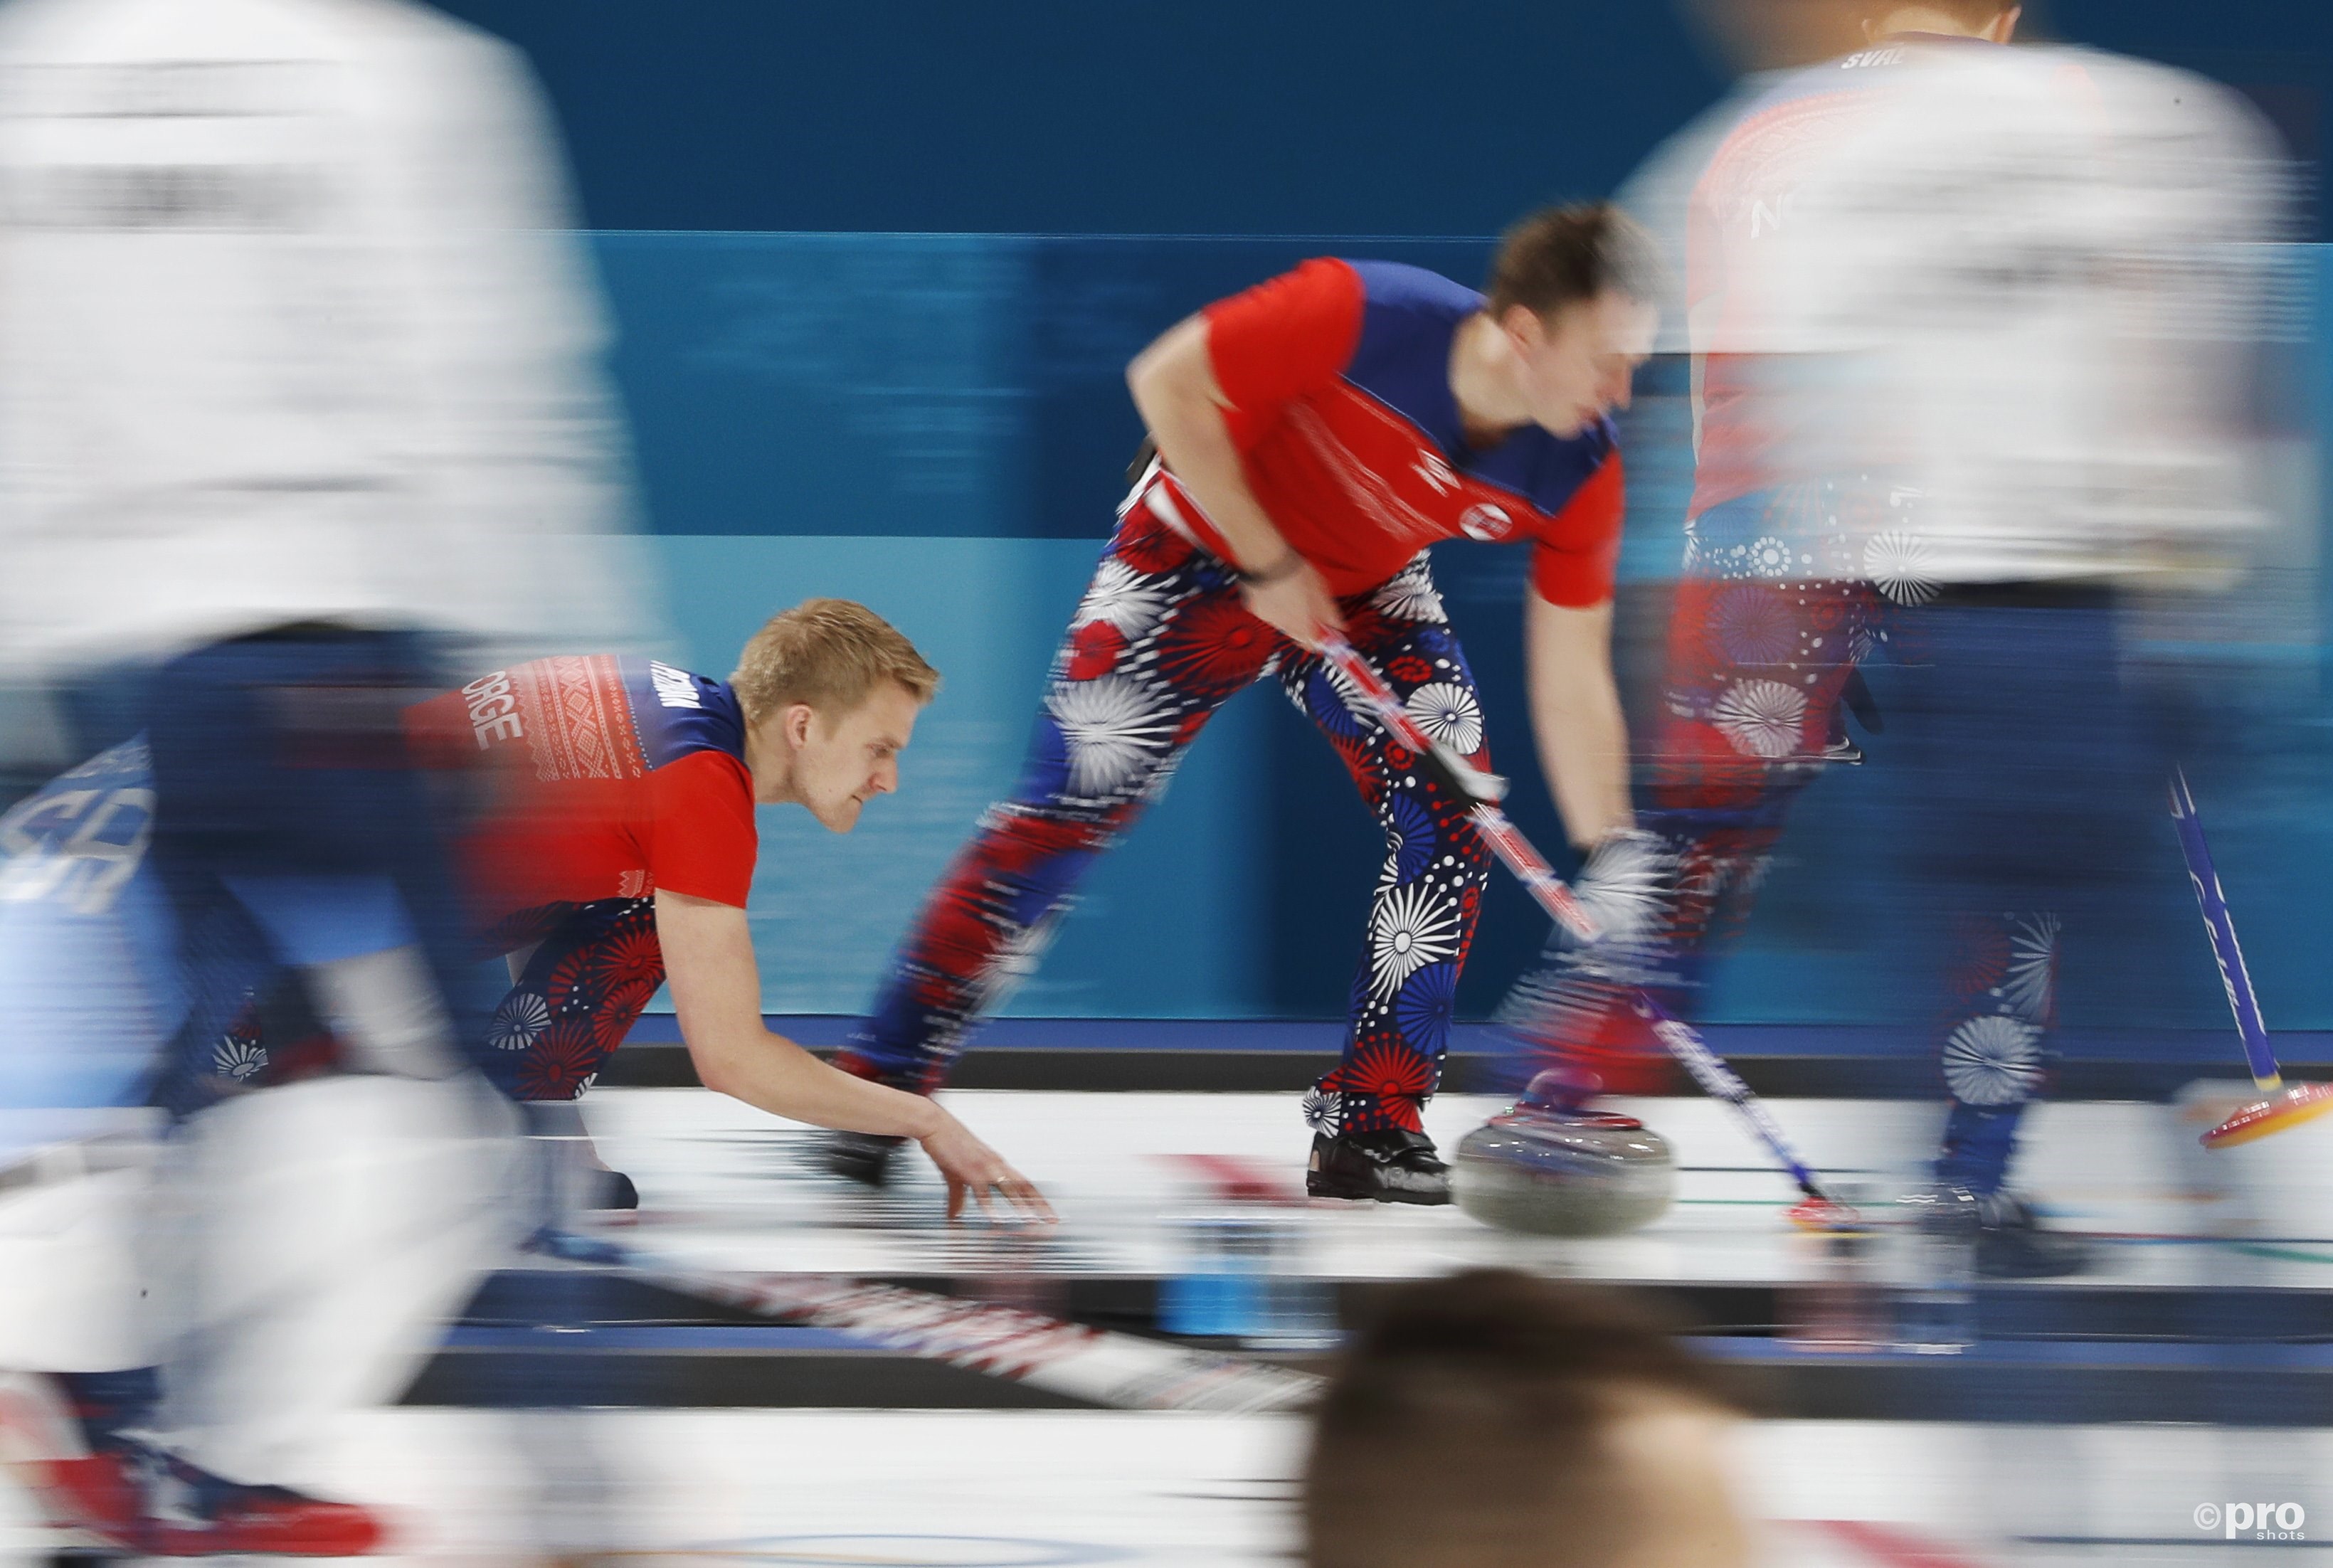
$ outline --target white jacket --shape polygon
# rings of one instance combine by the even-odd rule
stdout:
[[[1745,466],[1789,478],[1882,476],[1888,488],[1919,491],[1917,540],[1887,542],[1916,557],[1892,563],[1934,582],[2110,577],[2166,582],[2213,579],[2242,555],[2264,521],[2244,472],[2257,458],[2252,351],[2280,328],[2263,310],[2270,286],[2294,257],[2276,245],[2285,202],[2269,135],[2226,90],[2183,72],[2095,51],[1931,40],[1888,42],[1819,68],[1762,78],[1678,135],[1631,181],[1628,203],[1664,239],[1692,293],[1665,314],[1665,346],[1695,353],[1697,440],[1704,356],[1729,355],[1728,385],[1757,399],[1732,423],[1762,438]],[[1715,216],[1694,205],[1723,159],[1734,206]]]
[[[43,672],[168,649],[286,620],[324,616],[466,630],[514,649],[614,640],[632,630],[619,533],[628,524],[620,432],[599,361],[607,332],[572,238],[551,131],[523,63],[501,43],[401,0],[10,0],[0,16],[0,659]]]
[[[1918,490],[1923,575],[1947,582],[2210,575],[2236,561],[2261,515],[2245,499],[2251,363],[2280,195],[2263,133],[2229,92],[2190,74],[2092,51],[1976,46],[1925,49],[1818,159],[1763,257],[1771,395],[1808,405],[1782,425],[1812,447],[1786,466],[1798,472],[1883,471]]]

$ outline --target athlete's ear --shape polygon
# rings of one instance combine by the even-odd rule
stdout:
[[[1543,346],[1549,335],[1548,323],[1527,305],[1517,303],[1509,306],[1498,320],[1501,327],[1527,356]]]
[[[782,732],[791,746],[798,749],[807,743],[814,711],[808,704],[798,703],[788,706],[782,716]]]

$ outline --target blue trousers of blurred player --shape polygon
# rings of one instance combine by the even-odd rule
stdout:
[[[2160,964],[2166,929],[2184,931],[2176,848],[2164,807],[2165,781],[2182,739],[2171,711],[2134,693],[2125,668],[2126,617],[2114,594],[2098,587],[2023,583],[1950,587],[1920,611],[1896,687],[1904,722],[1888,726],[1885,765],[1906,774],[1900,870],[1927,924],[1925,950],[1945,956],[1936,1022],[1943,1078],[1951,1098],[1937,1174],[1983,1195],[2001,1186],[2024,1110],[2046,1079],[2059,1015],[2061,962],[2069,960],[2093,1004],[2114,997],[2114,1023],[2152,1022],[2190,967]]]
[[[151,1374],[130,1368],[76,1389],[94,1438],[129,1428],[159,1428],[188,1466],[198,1500],[232,1509],[236,1485],[332,1486],[324,1440],[332,1416],[392,1397],[481,1274],[514,1236],[512,1113],[475,1072],[487,1016],[468,966],[441,801],[406,762],[402,710],[443,688],[427,640],[411,633],[318,623],[286,626],[195,649],[153,667],[110,672],[69,693],[64,706],[91,748],[141,726],[149,742],[154,801],[147,862],[175,925],[182,1012],[156,1067],[152,1098],[178,1121],[155,1188],[145,1256],[156,1302],[150,1349],[167,1371],[166,1404],[154,1410]],[[252,1093],[215,1072],[216,1044],[248,997],[289,990],[332,1033],[335,1072]]]
[[[152,674],[145,707],[157,800],[150,856],[178,922],[189,1008],[162,1098],[175,1109],[190,1110],[183,1085],[250,995],[288,970],[299,973],[360,1070],[425,1080],[463,1073],[485,1028],[466,963],[461,912],[437,810],[423,778],[406,765],[402,709],[442,688],[427,642],[413,634],[302,625],[220,643],[178,657]]]

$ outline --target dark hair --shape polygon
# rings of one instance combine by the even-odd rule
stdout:
[[[1654,240],[1641,226],[1609,202],[1543,208],[1526,216],[1507,229],[1493,264],[1485,290],[1487,310],[1495,317],[1518,303],[1544,317],[1568,306],[1613,291],[1643,303],[1659,301],[1665,270]]]
[[[1719,1372],[1686,1351],[1665,1319],[1635,1296],[1496,1269],[1396,1287],[1343,1360],[1322,1400],[1302,1488],[1308,1568],[1435,1568],[1438,1565],[1594,1563],[1610,1559],[1645,1520],[1601,1438],[1637,1400],[1660,1400],[1728,1412],[1741,1405]]]

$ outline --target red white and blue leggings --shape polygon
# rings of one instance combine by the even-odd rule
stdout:
[[[1672,1075],[1666,1056],[1627,1002],[1629,988],[1647,973],[1676,982],[1667,1005],[1685,1013],[1709,959],[1747,916],[1794,800],[1828,766],[1845,688],[1857,665],[1884,649],[1915,667],[1934,662],[1944,611],[1924,609],[1937,589],[1919,575],[1925,555],[1901,493],[1878,486],[1807,482],[1759,492],[1710,509],[1689,524],[1687,559],[1673,611],[1661,711],[1652,726],[1652,765],[1641,825],[1659,835],[1676,865],[1675,897],[1649,950],[1618,962],[1559,937],[1549,963],[1517,986],[1506,1013],[1540,1053],[1534,1064],[1588,1068],[1612,1091],[1647,1090]],[[1951,1105],[1939,1171],[1983,1194],[2002,1184],[2021,1110],[2046,1077],[2046,1040],[2055,1023],[2059,916],[2031,897],[2058,890],[1974,875],[1925,878],[1921,898],[1935,899],[1948,932],[1934,1030]],[[2048,836],[2050,817],[2011,789],[1983,838],[2003,841],[2013,825]],[[1937,789],[1916,774],[1981,775],[1987,763],[1982,747],[1942,763],[1906,756],[1922,799]],[[1890,754],[1935,726],[1915,706]],[[1992,721],[2002,736],[2029,721],[2005,711]],[[1921,830],[1932,837],[1954,831],[1933,810]],[[1963,725],[1984,717],[1984,702],[1955,706]],[[1983,671],[1960,669],[1963,686],[1982,687]],[[2078,722],[2051,703],[2059,728]],[[2038,644],[2031,658],[2053,662]]]
[[[1214,711],[1238,692],[1270,674],[1337,749],[1386,835],[1387,853],[1368,915],[1365,953],[1354,980],[1342,1059],[1306,1101],[1307,1116],[1323,1131],[1414,1129],[1440,1077],[1459,975],[1474,931],[1490,857],[1464,819],[1466,803],[1445,793],[1378,725],[1355,717],[1322,664],[1248,612],[1233,570],[1164,524],[1138,500],[1127,510],[1058,652],[1022,778],[1012,798],[993,806],[926,904],[840,1064],[865,1077],[925,1093],[939,1085],[976,1017],[995,1006],[1013,980],[1032,967],[1083,874],[1158,794]],[[1477,688],[1421,555],[1384,584],[1340,601],[1349,636],[1437,738],[1488,766]]]
[[[622,1041],[665,978],[651,898],[618,898],[585,903],[563,903],[520,911],[476,937],[472,955],[481,960],[522,953],[514,979],[494,1012],[475,1063],[504,1094],[521,1101],[562,1101],[580,1098]],[[209,1067],[210,1095],[286,1082],[333,1069],[338,1049],[296,986],[268,988],[254,996],[216,1046]]]

